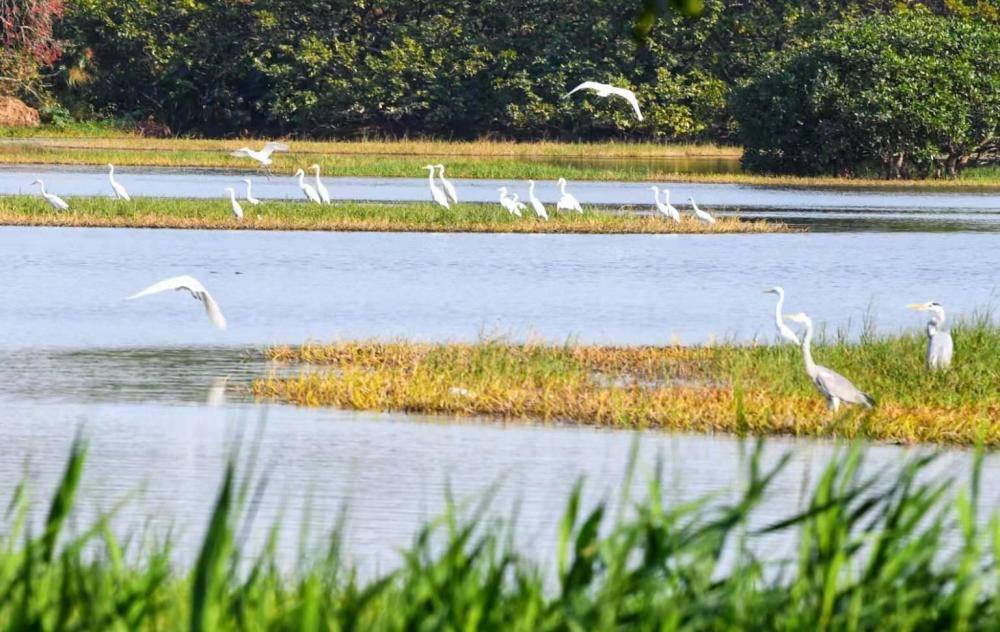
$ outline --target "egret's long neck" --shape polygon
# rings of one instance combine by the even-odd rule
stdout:
[[[305,175],[304,172],[300,171],[299,174],[299,186],[302,187],[304,186],[304,179]]]
[[[535,184],[535,183],[536,182],[532,181],[529,184],[529,197],[535,198],[534,194]]]
[[[563,180],[559,183],[561,195],[565,195],[566,193],[566,184],[565,180]]]
[[[433,188],[434,184],[433,179],[434,175],[434,171],[431,167],[428,170],[428,179],[429,183]]]
[[[670,194],[669,190],[664,190],[661,194],[663,198],[663,201],[666,206],[669,206],[670,202]]]
[[[805,324],[806,330],[801,343],[804,362],[806,371],[811,377],[815,375],[817,371],[816,365],[813,360],[811,353],[811,344],[813,333],[813,327],[811,321]]]
[[[783,311],[784,297],[783,293],[778,292],[778,300],[775,307],[775,321],[776,325],[780,327],[783,323],[782,314]]]
[[[109,165],[109,178],[113,180],[114,176],[114,169],[113,165]]]
[[[43,196],[46,195],[46,191],[44,183],[45,182],[39,181],[39,185],[40,187],[41,193]]]
[[[247,195],[249,198],[252,194],[252,181],[248,181],[247,184]]]

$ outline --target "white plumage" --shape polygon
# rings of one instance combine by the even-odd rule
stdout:
[[[110,163],[107,165],[109,169],[108,177],[111,187],[116,198],[120,200],[130,201],[130,197],[125,187],[116,181],[114,177],[114,166]]]
[[[693,214],[701,221],[707,224],[715,224],[716,220],[713,216],[699,208],[693,199],[689,196],[688,201],[692,208]]]
[[[453,203],[458,203],[457,193],[456,189],[451,182],[446,179],[444,174],[445,170],[445,166],[442,164],[438,164],[434,166],[438,169],[438,176],[445,191]]]
[[[298,185],[308,201],[319,204],[323,204],[322,200],[314,187],[305,181],[305,174],[302,169],[298,169],[295,175],[298,179]]]
[[[230,195],[231,206],[232,212],[237,221],[242,221],[244,216],[243,208],[239,203],[236,198],[235,190],[231,187],[225,189]]]
[[[325,205],[331,203],[330,195],[327,189],[323,183],[320,176],[320,167],[318,164],[314,164],[309,168],[315,170],[315,179],[316,183],[315,187],[320,198]]]
[[[246,184],[246,201],[252,205],[259,205],[262,201],[252,196],[252,186],[253,184],[251,179],[245,179],[241,180]]]
[[[217,303],[200,281],[188,275],[183,275],[166,279],[130,296],[125,300],[132,300],[170,290],[186,290],[194,298],[202,303],[211,322],[220,330],[225,330],[228,325]]]
[[[435,183],[434,179],[435,165],[427,165],[423,167],[429,171],[428,178],[428,185],[434,202],[447,209],[450,209],[450,205],[447,197],[444,191]]]
[[[272,141],[265,144],[261,150],[254,150],[248,147],[244,147],[232,152],[230,155],[236,157],[246,157],[254,160],[259,163],[260,167],[265,168],[269,167],[273,162],[271,155],[275,152],[288,152],[290,148],[286,143]]]
[[[560,190],[560,197],[556,206],[557,210],[562,211],[575,211],[579,213],[583,212],[582,208],[578,200],[571,194],[566,191],[567,181],[563,178],[559,178],[558,183]]]
[[[55,194],[46,192],[44,183],[41,179],[37,179],[32,184],[36,184],[40,186],[41,194],[48,204],[57,210],[69,210],[69,204]]]
[[[638,120],[642,122],[643,118],[635,93],[631,90],[593,81],[585,81],[574,88],[563,97],[565,98],[580,90],[590,90],[595,92],[598,96],[603,97],[616,96],[625,100],[631,105]]]
[[[534,192],[535,188],[535,184],[534,180],[529,180],[529,189],[528,191],[529,201],[536,215],[540,218],[547,221],[549,218],[546,210],[543,204],[536,196]]]

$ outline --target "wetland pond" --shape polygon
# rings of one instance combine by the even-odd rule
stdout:
[[[756,206],[747,213],[793,214],[818,231],[807,234],[672,236],[501,235],[0,228],[5,277],[0,312],[0,401],[3,407],[4,439],[0,446],[1,503],[27,471],[35,499],[46,499],[63,467],[69,444],[81,423],[92,448],[83,483],[83,511],[97,511],[138,490],[119,523],[179,528],[179,554],[189,558],[202,532],[226,456],[236,443],[254,441],[271,478],[258,515],[259,532],[281,518],[284,552],[294,557],[303,520],[317,536],[331,529],[342,506],[348,508],[347,551],[370,568],[390,568],[421,522],[442,512],[447,485],[459,501],[475,501],[492,489],[494,512],[505,515],[518,506],[518,540],[540,556],[550,556],[565,499],[576,478],[586,476],[588,501],[617,493],[635,433],[519,423],[306,409],[253,403],[243,390],[251,376],[267,369],[259,351],[268,344],[366,338],[470,341],[483,336],[625,344],[703,343],[714,339],[771,340],[773,300],[761,290],[780,283],[789,294],[787,310],[808,312],[828,331],[856,336],[865,325],[886,332],[922,327],[923,320],[904,308],[913,301],[939,300],[958,316],[993,304],[1000,265],[1000,207],[995,196],[922,197],[927,205],[902,203],[887,194],[874,206]],[[636,484],[642,487],[658,456],[664,460],[668,496],[674,501],[739,488],[748,447],[735,438],[643,433]],[[758,513],[761,523],[791,514],[835,446],[829,442],[775,439],[765,446],[768,463],[791,449],[793,460]],[[213,292],[231,324],[228,332],[215,332],[188,296],[162,295],[128,303],[123,298],[159,279],[178,274],[194,274]],[[869,467],[885,466],[924,448],[873,446]],[[966,450],[949,450],[933,470],[964,476],[972,457]],[[1000,460],[989,455],[984,476],[1000,476]],[[1000,493],[987,485],[983,500],[992,510]]]

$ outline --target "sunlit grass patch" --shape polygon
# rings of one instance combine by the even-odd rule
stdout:
[[[510,215],[497,204],[459,204],[448,210],[426,203],[338,202],[328,205],[270,201],[258,206],[244,204],[245,218],[239,222],[233,217],[228,199],[210,200],[139,198],[129,203],[106,198],[66,198],[70,211],[55,211],[38,196],[0,197],[0,225],[40,226],[274,230],[374,231],[517,233],[715,234],[792,232],[788,226],[778,222],[721,217],[715,225],[705,225],[688,216],[679,224],[654,216],[594,210],[582,214],[558,213],[546,222],[530,216],[519,218]]]
[[[727,344],[695,347],[610,347],[571,345],[517,344],[495,339],[473,344],[438,344],[401,342],[351,342],[270,349],[269,355],[274,361],[306,364],[297,375],[261,377],[252,385],[255,396],[310,406],[330,406],[359,409],[490,416],[547,422],[705,432],[861,437],[904,443],[923,442],[970,444],[980,438],[991,446],[1000,443],[1000,330],[984,320],[955,327],[956,362],[951,372],[931,374],[923,370],[923,334],[915,333],[854,343],[843,340],[819,344],[814,353],[818,362],[843,373],[879,402],[873,412],[847,409],[832,415],[804,373],[798,349],[790,346],[740,345]]]

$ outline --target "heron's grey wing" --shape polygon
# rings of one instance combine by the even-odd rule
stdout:
[[[208,316],[212,323],[220,330],[225,330],[227,326],[226,320],[216,302],[209,292],[203,290],[195,294],[203,302]]]
[[[953,341],[949,331],[940,331],[929,339],[928,345],[927,360],[928,366],[935,367],[948,367],[951,362],[953,354]]]
[[[817,367],[818,371],[815,381],[818,388],[829,397],[835,397],[847,403],[866,405],[870,407],[874,405],[874,400],[855,386],[846,378],[840,374],[825,367]]]
[[[195,279],[187,275],[172,277],[154,284],[139,292],[128,297],[126,300],[131,300],[170,290],[175,290],[183,288],[191,290],[192,292],[204,290],[203,286]]]

